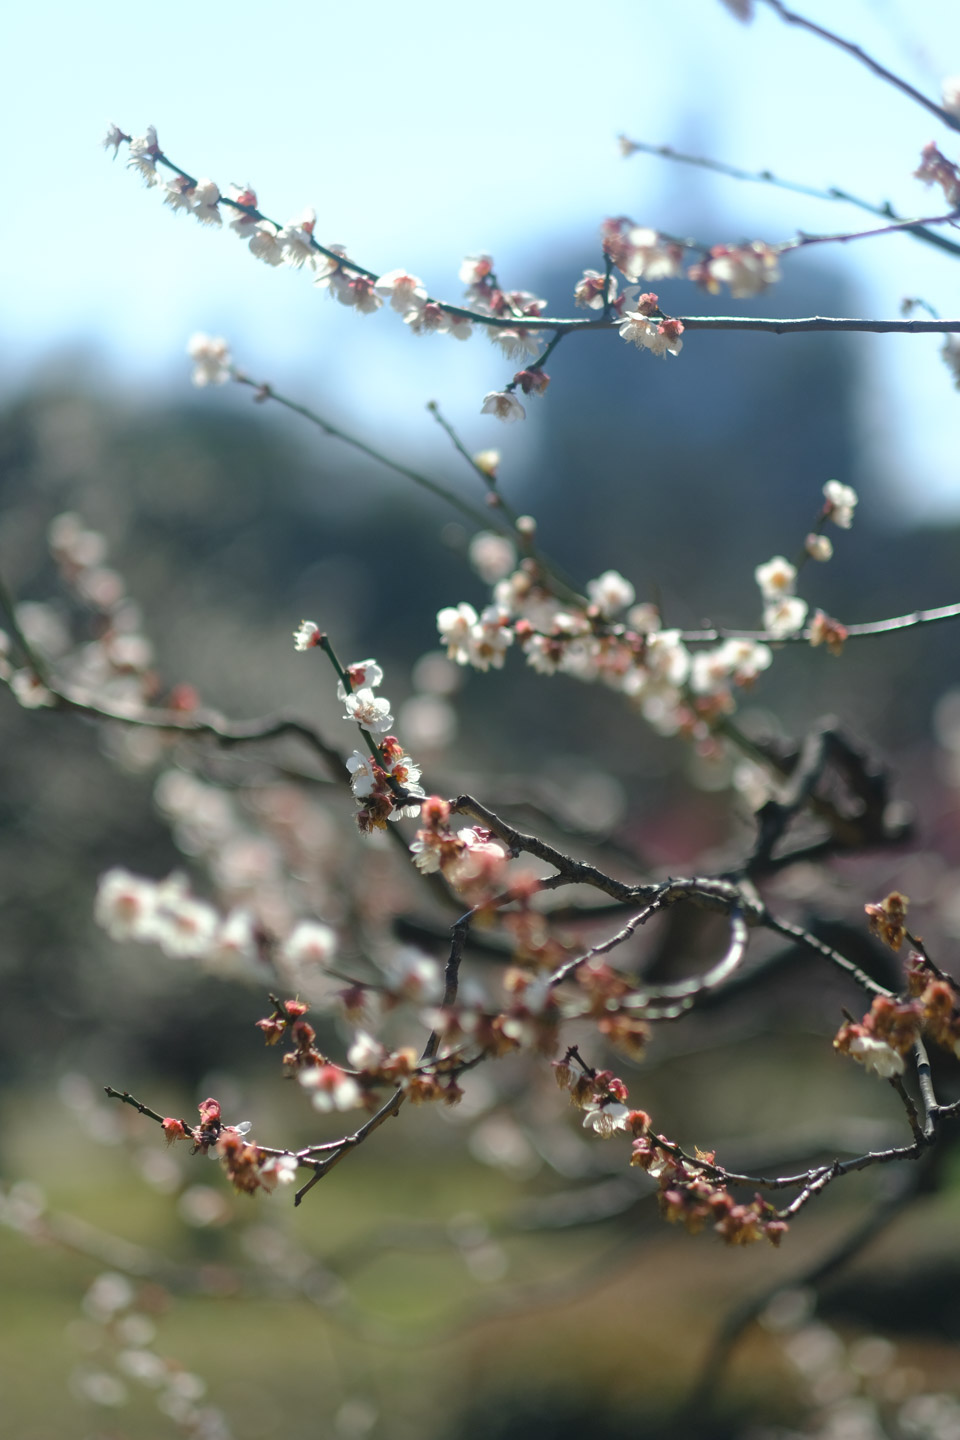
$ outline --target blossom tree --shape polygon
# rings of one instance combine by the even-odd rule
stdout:
[[[737,628],[674,626],[613,567],[593,578],[569,576],[541,545],[536,518],[513,507],[501,487],[501,452],[472,451],[436,405],[430,407],[475,481],[475,501],[339,427],[234,362],[227,339],[196,333],[188,344],[195,386],[246,386],[255,401],[283,407],[454,508],[473,529],[468,559],[490,596],[481,609],[454,594],[436,617],[441,669],[530,667],[547,692],[560,676],[609,691],[609,703],[708,762],[730,760],[731,803],[750,816],[750,843],[683,875],[657,873],[580,835],[570,844],[551,814],[531,831],[462,785],[439,787],[390,698],[389,658],[344,656],[322,615],[290,616],[291,643],[343,708],[339,735],[282,711],[255,720],[228,719],[185,683],[158,689],[149,645],[134,619],[126,583],[105,564],[104,539],[69,512],[51,526],[50,545],[62,585],[98,624],[52,662],[5,586],[4,680],[21,707],[59,710],[156,738],[157,802],[176,832],[191,832],[192,873],[147,878],[118,863],[101,877],[94,913],[106,934],[249,984],[251,1040],[273,1048],[290,1083],[289,1104],[317,1111],[318,1138],[292,1149],[251,1130],[211,1095],[189,1116],[166,1115],[110,1076],[104,1093],[158,1127],[157,1139],[218,1160],[229,1183],[258,1203],[276,1189],[305,1205],[335,1169],[410,1107],[456,1108],[482,1072],[512,1100],[555,1086],[554,1112],[573,1112],[589,1143],[612,1155],[635,1195],[655,1195],[664,1221],[733,1245],[783,1244],[823,1195],[863,1171],[902,1176],[893,1198],[883,1189],[837,1253],[846,1260],[913,1197],[960,1115],[960,990],[952,957],[915,933],[907,894],[865,887],[848,908],[845,943],[827,934],[812,891],[790,893],[785,876],[828,872],[842,857],[898,852],[911,833],[885,768],[836,720],[779,744],[755,739],[738,723],[737,706],[804,647],[818,647],[830,666],[862,644],[960,619],[960,604],[842,622],[817,605],[817,575],[855,524],[859,498],[847,479],[812,476],[806,533],[783,534],[783,554],[755,556],[756,610]],[[540,296],[502,285],[490,254],[470,255],[459,268],[462,298],[442,301],[405,267],[377,274],[341,245],[321,242],[312,208],[282,224],[264,211],[256,191],[197,177],[164,151],[153,126],[136,136],[111,125],[105,144],[173,211],[233,233],[259,262],[294,269],[333,300],[378,324],[402,322],[414,336],[465,342],[484,331],[504,360],[503,386],[477,398],[479,414],[511,426],[535,403],[558,404],[546,367],[557,349],[600,329],[629,366],[664,360],[681,386],[684,356],[704,331],[936,334],[948,369],[960,385],[960,325],[914,298],[899,318],[703,316],[685,312],[696,289],[737,302],[772,291],[796,251],[817,245],[878,243],[898,232],[958,256],[959,166],[919,131],[917,179],[937,196],[928,213],[906,218],[836,189],[822,194],[873,212],[865,229],[767,240],[699,242],[621,216],[601,221],[597,254],[570,285],[574,315],[552,316]],[[660,1037],[728,1002],[749,1006],[760,986],[803,953],[810,986],[838,986],[833,1032],[822,1037],[823,1066],[853,1065],[888,1092],[892,1138],[860,1149],[798,1135],[746,1165],[701,1134],[695,1112],[671,1124],[645,1107],[644,1054]],[[225,792],[191,768],[191,747],[267,745],[285,736],[298,740],[339,787],[337,843],[323,836],[306,786],[294,814],[265,801],[254,825]],[[763,1],[785,21],[844,51],[951,133],[960,130],[957,82],[934,102],[847,41],[773,0]],[[780,1279],[726,1327],[690,1395],[693,1406],[707,1405],[736,1337],[760,1313],[796,1330]],[[652,149],[673,162],[806,193],[801,185],[622,137],[624,158]],[[238,838],[259,841],[270,860],[238,883],[221,861]],[[690,959],[670,942],[675,914],[699,937]],[[94,1304],[111,1317],[131,1302],[103,1287]],[[181,1424],[196,1423],[191,1395],[170,1411]],[[750,0],[727,5],[749,22]]]

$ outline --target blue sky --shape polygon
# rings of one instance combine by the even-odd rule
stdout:
[[[410,337],[391,313],[361,318],[327,301],[302,275],[257,264],[231,232],[210,232],[168,209],[98,146],[110,119],[136,135],[154,122],[166,152],[194,173],[255,185],[264,208],[283,222],[313,203],[319,239],[342,244],[374,270],[401,265],[422,275],[434,292],[455,300],[460,257],[489,249],[505,282],[522,286],[545,257],[580,249],[585,264],[595,264],[597,224],[610,213],[670,229],[672,203],[694,181],[653,158],[620,159],[615,135],[698,147],[716,157],[895,203],[906,214],[935,213],[936,201],[910,175],[929,138],[955,156],[960,138],[850,60],[785,25],[762,7],[753,25],[743,27],[715,0],[616,0],[594,11],[566,0],[543,6],[372,3],[350,11],[322,0],[308,7],[172,0],[162,7],[113,8],[60,3],[16,7],[6,19],[5,111],[8,257],[0,324],[0,377],[9,389],[68,349],[93,353],[127,388],[186,387],[185,339],[198,328],[227,335],[245,367],[385,438],[388,427],[408,446],[424,431],[423,403],[435,395],[475,445],[525,443],[477,412],[483,391],[503,382],[507,368],[480,337],[467,344]],[[960,401],[929,337],[866,337],[863,442],[895,479],[915,513],[960,512],[956,438]],[[839,28],[936,99],[941,77],[960,72],[960,7],[952,0],[796,0],[803,13]],[[835,248],[835,262],[853,276],[861,313],[893,317],[904,294],[922,295],[946,315],[958,313],[956,262],[900,237]],[[715,239],[785,239],[796,230],[859,228],[868,219],[844,207],[704,177],[696,182],[732,228]],[[563,402],[558,386],[540,405]],[[692,289],[681,308],[697,313]],[[654,363],[631,352],[624,364]]]

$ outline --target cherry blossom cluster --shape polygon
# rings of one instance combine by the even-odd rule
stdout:
[[[199,1103],[199,1122],[192,1126],[177,1117],[163,1117],[162,1128],[168,1145],[182,1139],[192,1140],[194,1154],[210,1155],[220,1161],[221,1167],[235,1189],[240,1193],[251,1194],[260,1189],[270,1192],[295,1180],[298,1167],[297,1158],[292,1154],[265,1151],[246,1138],[252,1127],[250,1122],[228,1125],[223,1123],[220,1102],[211,1097]]]
[[[424,874],[439,873],[457,890],[494,893],[502,887],[509,858],[507,850],[492,833],[481,826],[464,827],[455,832],[450,825],[452,810],[449,802],[438,796],[429,796],[420,811],[422,825],[410,847],[417,868]]]
[[[422,771],[408,755],[395,735],[385,734],[394,723],[389,700],[374,693],[383,680],[383,669],[371,658],[342,668],[332,655],[327,638],[313,621],[303,620],[294,635],[296,651],[304,652],[317,647],[325,648],[336,666],[339,676],[337,696],[345,708],[345,719],[355,722],[375,752],[369,755],[356,749],[345,763],[351,778],[351,788],[358,804],[357,823],[363,833],[384,828],[387,821],[418,817],[425,792],[419,782]],[[383,735],[378,742],[371,737]]]
[[[749,686],[772,661],[770,649],[759,642],[732,639],[692,656],[677,630],[664,629],[654,606],[634,605],[635,589],[621,574],[611,570],[587,584],[588,602],[584,608],[559,600],[533,560],[523,560],[517,570],[494,585],[493,603],[479,614],[468,602],[440,610],[437,618],[439,637],[452,661],[482,670],[503,667],[507,650],[515,643],[533,669],[543,674],[563,673],[587,683],[602,683],[628,696],[655,728],[666,734],[681,732],[705,739],[708,720],[734,710],[733,688]]]
[[[847,1021],[840,1029],[833,1042],[836,1049],[862,1064],[867,1071],[886,1079],[901,1075],[905,1068],[905,1059],[919,1035],[923,1018],[921,1006],[915,1001],[901,1001],[885,996],[877,996],[862,1022]]]
[[[763,599],[763,625],[772,637],[779,638],[795,634],[804,627],[810,606],[795,594],[798,567],[782,556],[777,556],[755,569],[755,577]],[[804,556],[821,562],[829,560],[833,553],[832,542],[820,530],[828,521],[843,529],[851,528],[858,497],[853,488],[831,479],[823,487],[824,503],[818,522],[818,529],[807,536]],[[811,628],[810,640],[812,645],[824,644],[835,653],[839,653],[848,634],[843,626],[819,612]]]
[[[661,1212],[668,1223],[682,1223],[690,1234],[700,1233],[708,1224],[727,1245],[746,1245],[764,1238],[777,1248],[790,1227],[770,1203],[758,1194],[751,1202],[737,1202],[725,1184],[716,1180],[712,1153],[699,1156],[700,1164],[678,1155],[674,1146],[662,1136],[650,1133],[634,1140],[630,1164],[641,1168],[658,1182]]]
[[[651,1116],[642,1110],[630,1108],[627,1086],[609,1070],[597,1071],[583,1064],[577,1047],[571,1047],[560,1061],[553,1062],[558,1085],[570,1093],[571,1103],[584,1113],[584,1127],[607,1139],[622,1131],[634,1136],[630,1162],[658,1181],[661,1212],[670,1223],[683,1223],[690,1233],[699,1233],[708,1223],[728,1245],[743,1245],[765,1238],[777,1247],[789,1226],[759,1194],[749,1203],[738,1203],[730,1193],[712,1154],[698,1154],[695,1161],[682,1154],[677,1146],[652,1130]]]
[[[291,925],[285,937],[279,940],[249,906],[237,906],[223,916],[214,905],[191,894],[186,876],[177,872],[158,882],[116,866],[100,878],[95,904],[95,920],[114,941],[156,945],[170,958],[195,960],[214,973],[264,982],[274,971],[300,979],[322,972],[332,961],[337,951],[337,937],[332,927],[313,919],[302,919]]]
[[[684,273],[685,254],[703,247],[662,235],[654,229],[637,225],[626,216],[607,219],[602,226],[603,249],[608,259],[632,282],[680,278]],[[719,293],[722,285],[727,285],[733,298],[750,298],[763,292],[780,279],[778,249],[760,241],[739,245],[718,245],[708,249],[701,259],[686,268],[686,278],[713,294]]]
[[[77,514],[68,511],[54,517],[48,529],[48,544],[61,581],[74,603],[76,627],[54,606],[32,601],[17,606],[19,628],[40,661],[56,666],[64,681],[119,708],[136,709],[155,698],[159,681],[153,667],[153,646],[142,633],[143,618],[139,607],[129,596],[123,576],[107,564],[108,546],[104,535],[85,526]],[[14,667],[9,660],[9,637],[0,631],[0,679],[8,684],[18,702],[26,708],[49,706],[55,701],[37,669],[32,666]],[[169,700],[176,709],[188,698],[185,691],[174,691]]]
[[[287,1000],[276,1007],[270,1016],[255,1022],[270,1046],[287,1039],[292,1047],[284,1056],[283,1063],[288,1072],[295,1074],[301,1086],[310,1094],[313,1107],[324,1113],[362,1108],[373,1109],[376,1104],[376,1090],[386,1086],[398,1089],[413,1103],[437,1100],[449,1105],[457,1103],[462,1094],[448,1063],[440,1060],[427,1067],[419,1063],[416,1050],[408,1046],[393,1050],[363,1030],[357,1030],[347,1052],[349,1071],[329,1060],[316,1047],[316,1031],[303,1017],[309,1007],[301,1000]],[[351,1000],[350,992],[344,992],[347,1005]],[[403,998],[399,995],[390,997],[395,1003]]]
[[[205,1401],[207,1386],[204,1379],[175,1359],[158,1351],[157,1317],[167,1297],[155,1280],[145,1283],[139,1272],[129,1276],[116,1270],[100,1271],[82,1298],[84,1360],[71,1374],[71,1388],[76,1398],[112,1412],[131,1402],[131,1387],[139,1387],[153,1397],[157,1410],[183,1434],[198,1440],[231,1440],[232,1433],[223,1411]],[[25,1215],[22,1228],[39,1243],[48,1242],[41,1215],[30,1221]]]
[[[906,1056],[921,1034],[960,1057],[960,991],[937,971],[922,950],[913,950],[906,960],[906,998],[878,996],[861,1022],[849,1020],[841,1027],[834,1041],[835,1048],[863,1064],[866,1069],[886,1079],[904,1073]],[[899,951],[906,940],[912,939],[905,927],[909,901],[901,892],[893,891],[878,904],[864,906],[871,932],[892,950]]]

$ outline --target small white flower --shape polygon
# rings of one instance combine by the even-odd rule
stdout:
[[[277,239],[283,249],[285,262],[296,269],[308,262],[312,263],[315,251],[313,232],[316,221],[316,212],[309,208],[298,220],[293,221],[282,229]]]
[[[295,649],[299,652],[305,652],[319,644],[321,634],[319,626],[311,621],[303,620],[298,628],[294,633]]]
[[[267,1190],[271,1190],[277,1185],[285,1186],[292,1183],[296,1180],[298,1171],[298,1162],[296,1156],[289,1154],[283,1154],[278,1156],[271,1156],[261,1165],[259,1170],[261,1181]]]
[[[346,666],[353,691],[364,687],[377,688],[383,681],[383,670],[375,660],[369,659]],[[337,695],[341,702],[346,700],[348,692],[343,681],[339,681],[337,689]]]
[[[213,181],[208,179],[201,179],[197,183],[194,193],[193,213],[196,219],[202,223],[220,226],[223,221],[218,207],[221,197],[219,189]]]
[[[156,160],[160,153],[158,145],[156,128],[150,125],[144,136],[130,139],[127,164],[141,175],[148,187],[157,185]]]
[[[604,287],[606,286],[608,302],[612,302],[617,298],[618,288],[617,278],[611,274],[608,278],[596,270],[587,269],[573,291],[575,302],[579,307],[602,310],[604,305]]]
[[[223,337],[211,337],[199,331],[192,336],[187,345],[187,352],[194,363],[194,370],[191,378],[194,385],[201,387],[211,384],[224,384],[231,378],[231,370],[232,360],[227,342]]]
[[[840,528],[848,529],[852,527],[853,513],[859,497],[853,488],[835,480],[830,480],[824,486],[823,493],[830,511],[829,518]]]
[[[861,1063],[868,1072],[876,1073],[880,1078],[889,1079],[903,1073],[905,1068],[904,1057],[884,1041],[868,1035],[854,1037],[850,1042],[849,1052],[852,1057]]]
[[[598,578],[587,583],[587,591],[591,602],[597,606],[604,617],[609,618],[633,604],[636,597],[633,585],[618,572],[612,569],[605,572]]]
[[[398,268],[390,271],[379,277],[375,286],[376,292],[390,303],[391,307],[402,315],[418,308],[427,298],[427,292],[421,279]]]
[[[678,277],[681,273],[683,252],[680,246],[664,241],[655,230],[647,227],[633,227],[626,237],[631,250],[622,267],[629,280],[635,281],[643,278],[649,280]]]
[[[356,749],[346,761],[346,767],[351,776],[351,790],[357,800],[369,798],[374,792],[376,781],[372,761]]]
[[[458,273],[459,278],[464,285],[470,287],[481,283],[493,272],[493,258],[488,254],[484,253],[476,256],[469,256],[464,259]]]
[[[137,876],[120,867],[108,871],[100,878],[94,912],[96,922],[116,941],[151,939],[157,897],[157,888],[154,882]]]
[[[812,533],[807,536],[805,543],[806,553],[814,560],[821,563],[825,563],[831,559],[833,554],[833,545],[828,537],[821,534]]]
[[[113,148],[114,158],[116,158],[120,144],[130,139],[116,124],[111,123],[103,140],[103,148],[108,149]]]
[[[540,332],[526,327],[509,326],[487,329],[492,344],[498,345],[506,358],[513,362],[523,362],[529,357],[536,356],[543,348]]]
[[[356,1081],[336,1066],[327,1064],[300,1070],[298,1077],[300,1084],[312,1093],[312,1105],[321,1112],[344,1111],[356,1108],[362,1103],[363,1093]]]
[[[764,243],[759,241],[742,246],[730,247],[726,252],[707,260],[707,269],[712,281],[729,284],[732,298],[749,298],[763,292],[766,288],[780,279],[780,273],[776,251]]]
[[[280,242],[278,230],[271,222],[262,220],[255,223],[249,239],[249,251],[257,258],[274,267],[281,265],[284,260],[284,247]]]
[[[807,602],[799,598],[787,595],[766,605],[763,612],[763,627],[775,638],[781,638],[794,634],[803,628],[809,608]]]
[[[252,913],[244,908],[231,911],[222,923],[216,938],[214,953],[211,957],[218,967],[233,968],[240,972],[253,970],[259,963],[260,953],[257,938],[257,927]]]
[[[377,697],[369,687],[363,687],[353,693],[346,696],[344,702],[347,713],[344,718],[355,721],[364,728],[376,733],[387,733],[395,722],[390,711],[390,701],[384,697]]]
[[[525,410],[513,393],[505,391],[491,391],[484,398],[481,409],[481,414],[491,414],[505,423],[512,423],[525,418]]]
[[[424,1004],[439,1003],[443,990],[440,968],[436,961],[411,947],[404,947],[395,952],[384,967],[391,990],[402,998]]]
[[[755,579],[765,601],[772,602],[793,594],[797,572],[795,567],[781,555],[764,564],[755,568]]]
[[[324,966],[336,955],[337,945],[337,937],[332,928],[320,922],[305,920],[299,922],[283,943],[281,950],[282,957],[289,963],[297,968],[304,966]]]
[[[485,583],[492,585],[512,572],[516,564],[516,549],[509,539],[493,532],[481,531],[472,538],[468,550],[469,560],[476,572]]]
[[[472,647],[471,643],[472,633],[478,622],[477,612],[469,603],[464,602],[454,607],[446,607],[438,612],[437,623],[440,641],[446,647],[448,658],[461,665],[470,664]]]
[[[182,892],[178,879],[172,886],[168,881],[159,890],[154,937],[164,951],[170,957],[203,958],[210,954],[215,947],[220,918],[213,907]]]
[[[616,1103],[602,1106],[597,1102],[590,1102],[584,1109],[584,1128],[590,1128],[603,1138],[610,1138],[616,1130],[625,1130],[629,1128],[628,1119],[630,1112],[629,1107]]]
[[[372,1071],[378,1069],[386,1057],[387,1052],[383,1045],[364,1031],[358,1031],[347,1053],[348,1063],[352,1069]]]

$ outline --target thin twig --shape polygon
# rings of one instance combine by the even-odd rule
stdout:
[[[901,77],[880,64],[858,45],[844,39],[832,31],[813,22],[791,10],[780,0],[763,0],[767,5],[776,12],[785,23],[802,28],[849,54],[881,79],[898,89],[953,130],[960,131],[960,120],[940,105],[932,101]]]

